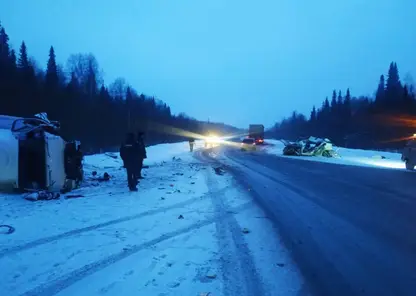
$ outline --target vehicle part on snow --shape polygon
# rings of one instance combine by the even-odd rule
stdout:
[[[26,195],[25,196],[24,198],[27,200],[33,201],[44,200],[60,199],[60,194],[55,192],[43,191],[36,191],[38,192],[33,192]]]
[[[65,199],[77,198],[84,197],[84,195],[79,194],[76,194],[72,195],[67,195],[66,194]]]
[[[224,170],[222,167],[216,167],[218,168],[213,168],[216,174],[219,175],[224,175],[225,171]]]
[[[212,272],[208,272],[206,275],[207,278],[212,279],[216,279],[217,275],[216,274]]]
[[[282,140],[281,141],[285,146],[283,150],[283,155],[307,156],[314,156],[335,157],[339,157],[336,151],[333,150],[333,146],[330,140],[326,138],[325,139],[313,137],[308,137],[310,138],[300,140],[293,142]]]
[[[15,228],[9,225],[0,225],[0,229],[7,229],[5,230],[0,230],[0,234],[13,234],[11,233],[15,232]]]

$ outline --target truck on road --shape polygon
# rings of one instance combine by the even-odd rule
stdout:
[[[263,144],[264,142],[264,125],[260,124],[250,124],[249,127],[249,133],[248,138],[252,138],[254,139],[256,144]]]

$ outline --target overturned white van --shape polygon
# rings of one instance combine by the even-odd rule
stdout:
[[[8,191],[17,189],[23,191],[39,190],[58,191],[67,190],[68,184],[67,167],[66,163],[70,157],[66,154],[67,146],[74,143],[67,143],[59,134],[59,123],[48,120],[46,114],[42,113],[37,115],[33,118],[19,118],[7,116],[0,116],[0,190],[4,191]]]

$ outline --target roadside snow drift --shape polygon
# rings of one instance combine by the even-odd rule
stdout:
[[[271,154],[280,155],[283,157],[290,157],[298,159],[302,159],[312,161],[316,161],[346,165],[350,165],[385,168],[400,169],[405,169],[405,164],[401,160],[401,154],[397,153],[367,150],[352,149],[337,147],[334,148],[340,156],[339,158],[330,158],[313,156],[309,157],[305,156],[283,156],[283,152],[284,144],[278,140],[267,139],[267,143],[271,145],[264,148],[266,152]]]

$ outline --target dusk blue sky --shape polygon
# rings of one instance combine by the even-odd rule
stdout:
[[[184,112],[198,119],[224,122],[245,128],[250,123],[263,123],[268,126],[295,110],[308,114],[313,104],[319,106],[324,98],[331,95],[332,90],[350,88],[352,95],[372,95],[377,85],[380,74],[386,73],[390,62],[396,60],[402,77],[416,72],[416,0],[211,0],[207,1],[187,0],[121,0],[117,1],[89,0],[1,0],[0,5],[0,20],[10,36],[11,43],[16,50],[24,39],[30,55],[35,57],[41,66],[45,68],[50,44],[55,47],[58,63],[65,64],[70,53],[93,52],[103,70],[105,83],[109,84],[121,75],[139,92],[155,96],[170,105],[174,113]]]

